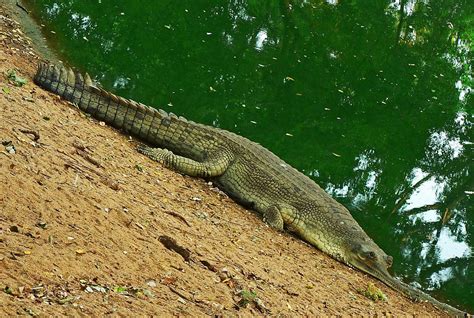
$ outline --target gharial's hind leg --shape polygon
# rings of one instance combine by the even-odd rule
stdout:
[[[225,154],[211,156],[211,159],[201,162],[181,156],[177,155],[170,151],[165,149],[147,147],[149,146],[140,145],[137,149],[140,153],[144,154],[153,160],[164,164],[165,166],[183,174],[196,177],[216,177],[222,175],[227,168],[231,160],[229,156]]]

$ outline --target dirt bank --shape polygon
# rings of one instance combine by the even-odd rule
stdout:
[[[411,302],[372,278],[339,263],[290,235],[281,234],[267,227],[255,216],[233,202],[211,185],[202,180],[179,175],[148,160],[134,150],[136,143],[128,137],[86,116],[69,104],[35,86],[31,80],[38,58],[17,24],[6,16],[12,16],[8,9],[0,5],[0,182],[0,316],[23,314],[48,316],[52,315],[97,316],[112,314],[120,316],[161,314],[168,316],[251,316],[268,314],[274,316],[361,315],[405,315],[442,316],[432,305]],[[375,302],[362,295],[369,283],[376,284],[387,296],[389,300]]]

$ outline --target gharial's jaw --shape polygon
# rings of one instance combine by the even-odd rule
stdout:
[[[356,268],[380,280],[384,282],[386,281],[389,282],[393,278],[388,271],[388,266],[384,266],[384,265],[377,262],[369,262],[365,260],[362,260],[357,256],[347,258],[347,263],[351,266]],[[387,283],[387,285],[391,285],[389,284]]]
[[[468,314],[453,307],[447,304],[440,302],[427,294],[400,281],[392,276],[388,271],[388,267],[384,266],[383,264],[377,263],[368,264],[356,256],[354,257],[350,257],[348,264],[378,279],[385,284],[393,289],[402,293],[413,301],[428,301],[440,309],[445,311],[455,317],[468,317]]]
[[[393,258],[387,254],[369,238],[362,238],[359,240],[346,243],[345,256],[346,262],[350,265],[363,271],[373,276],[382,280],[391,276],[388,271],[392,264]]]
[[[297,226],[295,232],[307,241],[338,260],[362,271],[376,278],[393,289],[402,293],[409,298],[417,301],[421,300],[430,302],[438,308],[447,312],[452,316],[461,317],[467,317],[465,312],[459,310],[447,304],[438,301],[432,297],[400,281],[392,276],[388,270],[391,266],[393,261],[392,257],[388,255],[364,233],[360,232],[348,239],[347,236],[343,237],[336,237],[329,238],[322,235],[320,229],[311,224],[305,224],[305,226]],[[346,233],[351,231],[349,229]]]

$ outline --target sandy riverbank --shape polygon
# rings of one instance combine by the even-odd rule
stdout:
[[[72,106],[33,84],[32,79],[40,53],[32,47],[21,26],[10,18],[19,19],[12,11],[19,8],[0,5],[0,163],[0,316],[21,314],[38,315],[75,315],[100,316],[108,313],[124,316],[162,314],[170,316],[201,316],[205,315],[242,316],[268,315],[275,316],[359,315],[403,315],[442,316],[441,312],[429,304],[413,303],[372,278],[339,263],[294,237],[279,233],[267,227],[254,215],[233,202],[205,181],[182,176],[151,162],[134,150],[136,143],[126,136],[87,117]],[[369,282],[381,288],[388,298],[386,302],[373,302],[359,292],[367,288]],[[16,86],[12,73],[28,82],[22,86]],[[175,251],[173,241],[187,251]]]

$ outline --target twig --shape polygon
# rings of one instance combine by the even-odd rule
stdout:
[[[91,163],[97,167],[102,168],[103,168],[99,161],[93,158],[87,153],[88,151],[87,147],[86,147],[83,145],[76,142],[74,142],[73,145],[76,149],[76,153],[82,157],[87,161]]]
[[[185,295],[171,286],[168,286],[171,291],[182,298],[190,302],[194,302],[194,300],[193,300],[189,297]]]
[[[79,179],[79,175],[77,172],[76,175],[74,182],[73,183],[74,188],[75,187],[77,187],[77,183]]]
[[[168,285],[168,287],[170,290],[170,291],[174,293],[183,299],[194,304],[199,307],[206,309],[212,306],[210,304],[208,301],[196,299],[193,299],[188,296],[184,295],[184,294],[173,287]]]
[[[69,168],[73,169],[76,173],[82,173],[85,177],[87,179],[91,181],[94,179],[93,177],[86,173],[86,171],[81,167],[73,162],[69,162],[71,161],[64,163],[65,168]]]
[[[29,12],[23,5],[18,2],[20,1],[16,1],[16,6],[18,7],[25,12],[27,13],[25,14],[29,14]]]
[[[204,266],[209,270],[216,273],[218,272],[217,268],[206,260],[200,260],[200,263]]]
[[[40,135],[38,131],[28,129],[24,129],[20,128],[19,131],[25,134],[30,134],[34,136],[34,139],[32,139],[36,142],[40,139]]]
[[[79,149],[76,149],[76,153],[82,157],[87,161],[99,168],[103,168],[99,161],[93,158],[84,151]]]
[[[74,141],[72,145],[77,149],[84,151],[88,151],[87,147],[81,144],[77,141]]]
[[[165,213],[175,217],[182,221],[189,227],[191,227],[190,223],[182,216],[176,212],[172,211],[164,211]]]
[[[65,159],[65,168],[71,168],[77,172],[84,174],[87,179],[92,181],[94,178],[90,175],[85,172],[88,171],[100,177],[100,181],[107,186],[112,189],[116,191],[121,190],[118,182],[113,180],[106,175],[92,168],[79,164],[76,159],[67,154],[61,150],[56,150],[59,152],[67,156],[70,159]]]

